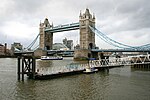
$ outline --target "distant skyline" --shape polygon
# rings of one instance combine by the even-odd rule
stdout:
[[[80,11],[84,14],[86,8],[90,8],[90,13],[95,15],[96,19],[96,28],[107,34],[107,36],[115,40],[126,44],[135,46],[150,43],[150,23],[149,19],[150,11],[150,0],[83,0],[81,1],[73,0],[21,0],[1,0],[0,7],[0,43],[4,44],[6,41],[9,45],[15,42],[19,42],[26,47],[30,44],[37,35],[39,32],[39,27],[40,21],[43,22],[45,18],[48,18],[51,24],[53,22],[54,25],[67,24],[74,22],[78,22],[79,21],[79,17]],[[74,43],[75,44],[79,43],[79,30],[74,31],[64,32],[54,34],[54,42],[61,42],[62,44],[62,41],[65,37],[70,40],[73,39]],[[112,48],[111,46],[105,43],[101,40],[98,38],[96,38],[96,45],[100,48]]]

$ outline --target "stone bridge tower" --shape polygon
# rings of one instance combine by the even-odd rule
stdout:
[[[83,14],[80,13],[79,19],[80,27],[80,49],[91,49],[95,48],[95,33],[93,33],[89,27],[90,26],[95,27],[95,18],[94,14],[93,16],[90,14],[89,9],[86,9],[85,13]]]
[[[80,27],[80,49],[76,50],[75,49],[75,53],[74,58],[76,59],[80,58],[78,59],[82,58],[86,59],[87,58],[92,57],[91,49],[94,49],[96,47],[95,44],[95,33],[93,32],[92,31],[89,27],[90,26],[95,27],[95,18],[94,14],[93,17],[90,13],[89,9],[86,9],[85,13],[82,14],[80,11],[79,21]]]
[[[46,50],[48,50],[52,49],[53,39],[53,33],[45,32],[46,27],[47,28],[50,28],[54,26],[52,24],[51,26],[47,18],[44,20],[44,23],[40,23],[39,28],[40,39],[39,42],[39,48],[38,49],[34,51],[34,56],[39,57],[44,56],[48,55],[47,54]]]
[[[39,43],[40,45],[40,49],[45,50],[51,50],[52,49],[53,39],[53,33],[45,32],[46,27],[47,28],[50,28],[54,26],[52,25],[50,25],[50,24],[47,18],[46,18],[44,22],[45,23],[40,23],[40,29],[39,27],[40,35],[40,39]]]

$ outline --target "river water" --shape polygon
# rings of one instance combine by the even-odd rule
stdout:
[[[25,78],[25,82],[19,81],[17,79],[17,59],[13,58],[1,58],[0,61],[0,100],[150,100],[150,71],[145,70],[133,69],[129,66],[119,67],[110,69],[109,72],[105,71],[99,71],[98,73],[90,74],[82,74],[70,76],[62,77],[54,79],[44,80],[32,80]],[[62,61],[47,61],[43,62],[39,60],[38,62],[37,60],[37,68],[40,69],[41,73],[51,73],[51,70],[56,71],[56,69],[61,69],[62,66],[69,63],[74,63],[74,61],[70,58],[66,58]]]

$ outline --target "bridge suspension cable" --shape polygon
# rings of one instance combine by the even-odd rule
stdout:
[[[97,36],[107,43],[115,47],[121,48],[124,49],[124,47],[119,46],[111,42],[104,38],[102,34],[100,33],[95,35],[97,35]],[[94,28],[90,27],[93,32],[95,32]]]
[[[40,45],[37,45],[37,46],[32,49],[35,50],[40,47],[38,46]]]
[[[31,49],[37,40],[40,34],[38,34],[34,40],[33,40],[29,46],[28,45],[26,49]]]
[[[96,35],[104,41],[109,44],[115,47],[121,48],[124,49],[138,49],[136,50],[142,49],[140,50],[145,49],[150,49],[150,44],[148,44],[140,46],[132,46],[121,43],[114,40],[105,35],[105,34],[97,29],[90,26],[89,26],[92,31],[95,32],[96,30]]]
[[[95,28],[94,28],[90,26],[91,29],[96,31],[96,35],[99,35],[97,36],[104,38],[102,39],[108,42],[106,43],[110,43],[109,44],[114,46],[117,47],[125,49],[133,48],[131,49],[136,49],[138,48],[127,45],[121,43],[114,40],[110,38],[100,31]]]

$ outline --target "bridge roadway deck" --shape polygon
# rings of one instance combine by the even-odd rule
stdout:
[[[147,49],[143,50],[131,49],[91,49],[92,52],[150,52],[150,50],[145,50]]]
[[[138,50],[134,49],[136,50],[132,49],[131,50],[129,49],[91,49],[92,52],[150,52],[150,50]],[[47,50],[47,52],[74,52],[74,50]]]
[[[130,49],[132,50],[124,49],[91,49],[92,52],[150,52],[150,50],[136,50]],[[52,53],[59,52],[57,53],[62,52],[74,52],[74,50],[47,50],[47,52],[51,54]],[[19,51],[14,53],[17,55],[24,54],[32,54],[35,52],[33,51]]]

